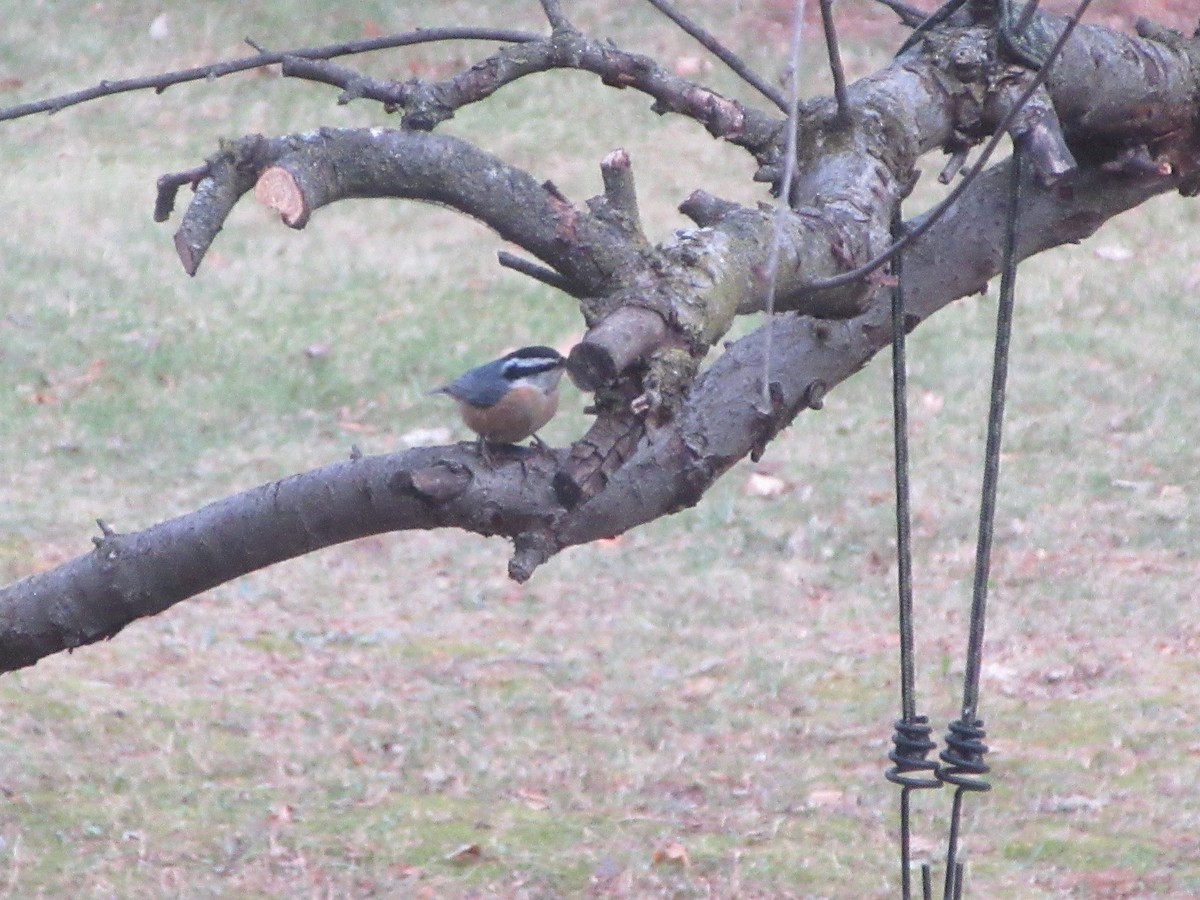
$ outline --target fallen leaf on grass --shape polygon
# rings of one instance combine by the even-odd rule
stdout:
[[[37,406],[54,405],[62,401],[74,399],[80,395],[88,388],[99,382],[107,366],[106,359],[94,359],[83,373],[53,382],[34,392],[31,399]]]
[[[836,789],[818,789],[811,792],[806,799],[806,806],[811,809],[829,809],[842,805],[845,796],[843,791]]]
[[[768,499],[780,496],[792,489],[794,485],[784,479],[774,475],[758,472],[751,472],[746,481],[744,491],[748,496]]]
[[[270,814],[270,819],[277,823],[291,823],[294,819],[294,807],[290,804],[282,804]]]
[[[549,799],[546,794],[538,791],[523,788],[517,791],[517,796],[522,799],[527,807],[532,810],[546,810],[549,806]]]
[[[330,344],[321,342],[312,344],[306,347],[303,352],[306,357],[315,360],[323,360],[330,356],[332,348]]]
[[[675,73],[681,77],[690,78],[706,73],[712,69],[712,63],[700,56],[692,55],[678,56],[674,61],[673,66]]]
[[[1094,251],[1094,255],[1098,258],[1107,261],[1119,262],[1126,261],[1133,258],[1134,254],[1131,250],[1122,245],[1116,244],[1108,244],[1097,247]]]
[[[686,868],[690,866],[690,858],[686,848],[678,842],[670,842],[655,852],[653,858],[654,865],[673,865]]]
[[[480,845],[471,843],[462,845],[449,853],[444,858],[445,861],[461,865],[473,864],[484,860],[484,854]]]
[[[713,694],[718,684],[717,679],[707,676],[699,676],[686,682],[681,692],[683,700],[694,701],[706,699]]]

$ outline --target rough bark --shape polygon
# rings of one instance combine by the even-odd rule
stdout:
[[[848,121],[827,100],[806,104],[799,117],[797,178],[782,185],[785,122],[667,73],[650,60],[589,40],[558,19],[552,37],[506,49],[447,82],[393,86],[357,81],[342,67],[293,60],[290,71],[405,109],[405,129],[324,130],[278,138],[248,137],[227,145],[204,165],[161,180],[156,212],[165,219],[179,185],[192,182],[197,189],[175,240],[184,267],[193,275],[235,203],[252,188],[293,227],[304,227],[321,206],[350,197],[391,197],[441,203],[476,217],[544,263],[509,262],[577,297],[590,333],[571,355],[575,375],[598,393],[596,425],[570,449],[548,453],[512,450],[487,467],[466,444],[344,462],[246,492],[136,534],[105,533],[84,557],[0,591],[0,672],[25,666],[50,653],[110,637],[128,623],[246,572],[331,544],[383,531],[451,526],[514,539],[510,575],[521,581],[562,548],[615,534],[698,502],[712,482],[746,454],[760,454],[774,436],[887,345],[891,330],[880,276],[822,291],[813,285],[860,266],[889,247],[892,211],[908,191],[920,156],[937,147],[957,153],[996,129],[1032,76],[998,56],[986,28],[933,31],[888,67],[848,88]],[[1158,193],[1197,189],[1197,44],[1168,34],[1149,40],[1081,27],[1035,103],[1010,125],[1031,155],[1034,170],[1021,217],[1020,258],[1087,237],[1106,220]],[[788,213],[746,208],[697,192],[682,207],[699,227],[653,247],[641,232],[630,161],[616,152],[602,163],[606,193],[578,206],[553,187],[461,140],[428,132],[464,103],[482,100],[524,74],[563,66],[594,71],[608,83],[653,95],[657,109],[691,116],[713,134],[745,148],[791,206]],[[987,171],[904,257],[910,327],[959,297],[980,291],[999,269],[1006,165]],[[700,377],[697,362],[739,316],[765,308],[764,263],[775,241],[782,248],[773,304],[782,314],[731,347]],[[760,407],[767,329],[772,341],[765,409]],[[1039,14],[1042,32],[1054,37],[1063,20]]]

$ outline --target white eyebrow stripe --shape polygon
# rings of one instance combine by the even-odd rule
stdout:
[[[505,377],[514,378],[550,371],[562,365],[561,360],[546,358],[513,358],[505,361],[501,370]]]

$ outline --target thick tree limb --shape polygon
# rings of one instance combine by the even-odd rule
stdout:
[[[289,226],[301,229],[316,209],[341,199],[380,197],[421,200],[449,206],[484,222],[505,238],[529,250],[586,293],[602,293],[621,283],[621,273],[641,267],[636,247],[631,247],[623,230],[576,208],[554,188],[464,141],[450,136],[379,128],[373,129],[329,129],[267,141],[256,136],[236,141],[208,162],[212,173],[201,181],[175,240],[186,248],[185,267],[199,262],[237,199],[257,183],[261,200],[279,211]]]
[[[695,504],[711,484],[732,465],[787,426],[798,412],[817,406],[825,394],[854,373],[890,341],[890,316],[886,297],[881,297],[864,315],[845,321],[826,321],[797,316],[778,316],[767,327],[772,328],[771,381],[778,385],[776,407],[766,415],[758,407],[766,336],[763,328],[731,346],[696,383],[675,422],[649,434],[631,458],[606,480],[604,489],[562,521],[554,536],[560,547],[589,542]],[[912,328],[955,299],[982,290],[999,269],[1005,210],[994,198],[1007,179],[1007,163],[988,173],[957,209],[936,226],[929,240],[908,253],[905,263],[909,321]],[[1130,178],[1094,172],[1049,189],[1030,184],[1025,190],[1028,205],[1022,208],[1023,233],[1017,250],[1020,258],[1087,237],[1112,216],[1178,186],[1178,179],[1155,177]],[[542,560],[525,553],[520,559],[520,572],[531,573]]]
[[[176,239],[186,267],[193,271],[234,204],[252,186],[296,228],[321,206],[348,197],[398,197],[442,203],[476,217],[545,262],[577,289],[590,333],[572,359],[600,385],[598,424],[568,453],[521,455],[519,464],[481,468],[469,447],[428,448],[393,457],[361,458],[251,491],[133,536],[104,532],[94,553],[0,591],[0,670],[28,665],[46,654],[111,636],[131,621],[262,565],[376,531],[449,526],[514,538],[510,575],[522,581],[560,549],[613,534],[696,503],[717,477],[750,452],[756,454],[804,408],[818,408],[825,394],[864,365],[889,340],[890,316],[866,282],[818,294],[805,290],[814,279],[851,269],[888,245],[891,211],[907,191],[919,155],[987,132],[989,104],[1003,106],[994,88],[1007,71],[982,28],[923,33],[914,52],[847,89],[848,123],[826,102],[809,104],[801,116],[798,175],[792,183],[775,175],[794,212],[783,219],[776,307],[838,319],[782,316],[735,344],[702,377],[694,378],[698,357],[724,334],[735,316],[762,308],[761,267],[777,234],[776,215],[696,194],[686,208],[702,227],[651,248],[641,234],[629,160],[614,155],[605,162],[605,193],[581,211],[554,188],[460,140],[409,130],[324,131],[275,139],[252,137],[229,145],[202,167],[169,177],[160,186],[159,210],[184,182],[198,189]],[[1028,186],[1018,256],[1081,239],[1114,215],[1166,190],[1196,190],[1196,46],[1182,41],[1149,42],[1081,28],[1047,86],[1055,117],[1032,111],[1021,127],[1064,134],[1043,144],[1048,164],[1074,154],[1081,168],[1050,186]],[[913,326],[955,298],[979,291],[998,269],[1005,173],[999,166],[972,183],[956,206],[905,256],[908,308]],[[556,34],[529,47],[531,58],[592,70],[675,103],[724,137],[752,144],[764,167],[782,173],[779,125],[574,33],[553,2],[545,3]],[[507,48],[453,86],[478,99],[504,80],[487,68],[523,65]],[[1122,75],[1110,83],[1094,66],[1100,56]],[[768,334],[772,344],[767,391],[761,383]]]
[[[552,483],[565,455],[515,450],[492,468],[481,466],[470,444],[419,449],[397,456],[358,458],[257,488],[136,534],[104,534],[93,553],[0,590],[0,672],[24,667],[49,654],[110,637],[135,619],[156,613],[200,591],[274,562],[379,531],[455,526],[481,534],[512,536],[517,548],[509,572],[522,581],[559,549],[617,533],[696,503],[717,477],[865,364],[890,338],[887,305],[881,302],[857,318],[839,323],[785,315],[773,320],[771,377],[779,403],[765,415],[755,407],[765,335],[762,329],[733,345],[698,381],[674,420],[642,436],[623,465],[603,474],[606,488],[570,512],[561,505]],[[993,200],[1006,175],[1002,166],[981,179],[959,207],[937,226],[930,242],[914,249],[906,260],[913,325],[956,298],[980,290],[997,270],[1004,211]],[[1084,238],[1111,217],[1177,185],[1179,179],[1090,172],[1050,189],[1028,186],[1020,257]]]
[[[481,534],[519,534],[540,525],[543,517],[555,515],[555,503],[549,485],[554,457],[519,450],[519,461],[498,460],[495,469],[481,465],[471,443],[453,447],[417,449],[399,456],[354,459],[256,488],[138,533],[116,534],[107,529],[92,552],[52,571],[26,579],[0,593],[0,672],[29,665],[45,655],[111,637],[132,620],[160,612],[179,600],[266,565],[347,540],[385,531],[458,525]]]
[[[315,208],[343,197],[388,196],[433,199],[472,213],[561,272],[580,302],[590,331],[570,355],[575,378],[586,389],[611,388],[652,424],[672,419],[695,373],[697,361],[728,330],[736,315],[759,310],[772,298],[773,308],[832,318],[853,318],[866,308],[875,286],[860,276],[892,250],[891,211],[908,190],[917,159],[930,148],[960,146],[964,139],[1009,127],[1034,150],[1035,167],[1047,183],[1075,169],[1049,91],[1035,90],[1049,68],[1035,78],[997,58],[986,28],[923,36],[924,55],[911,54],[848,89],[840,111],[827,102],[809,105],[801,119],[798,176],[785,178],[794,214],[779,216],[695,197],[686,207],[705,227],[651,249],[640,231],[629,157],[615,152],[602,165],[606,195],[589,201],[590,218],[547,187],[528,203],[528,190],[509,189],[504,179],[469,180],[482,153],[464,142],[443,153],[419,153],[428,146],[410,134],[378,130],[294,136],[289,154],[261,172],[255,192],[294,227],[302,227]],[[600,417],[558,478],[560,498],[572,506],[602,489],[640,432],[620,403],[598,403]],[[556,61],[561,46],[572,45],[574,65],[593,45],[560,22],[550,43],[529,47],[515,60],[506,48],[488,62],[512,69],[462,93],[479,98],[504,80]],[[1178,115],[1153,121],[1175,128],[1153,152],[1175,150],[1172,172],[1196,167],[1191,125]],[[1155,71],[1146,78],[1171,90],[1155,95],[1171,109],[1185,105],[1187,78]],[[1179,67],[1191,64],[1186,48],[1143,48],[1143,57]],[[1069,22],[1050,16],[1038,34],[1053,42],[1051,57],[1066,43]],[[533,186],[532,177],[510,170],[509,182]],[[936,220],[937,212],[910,232],[907,243]],[[1086,134],[1084,114],[1063,123]],[[236,165],[232,170],[240,180],[255,165]],[[763,284],[768,259],[775,260],[768,289]],[[430,188],[430,182],[458,191],[451,196]],[[1071,60],[1079,65],[1078,41],[1071,41]],[[1137,123],[1125,122],[1122,138],[1137,131]],[[486,213],[472,207],[486,193]],[[222,201],[234,191],[213,193]],[[1103,32],[1084,29],[1082,38]],[[1032,93],[1034,106],[1021,106]]]

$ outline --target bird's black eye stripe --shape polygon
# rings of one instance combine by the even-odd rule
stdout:
[[[561,367],[563,360],[543,357],[535,358],[518,358],[509,358],[504,363],[502,369],[503,376],[510,380],[514,380],[554,370]]]

